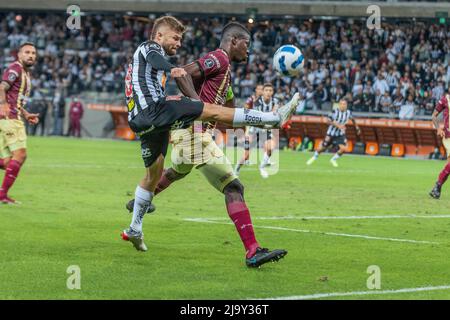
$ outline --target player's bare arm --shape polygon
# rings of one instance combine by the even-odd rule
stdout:
[[[204,76],[203,72],[200,67],[198,62],[196,61],[194,61],[182,67],[194,80],[200,80],[204,78]]]
[[[6,117],[9,115],[10,107],[6,100],[6,93],[10,88],[11,86],[6,81],[2,81],[0,84],[0,117]]]
[[[24,108],[22,108],[22,114],[26,121],[34,125],[39,123],[39,114],[37,113],[30,113]]]
[[[185,74],[175,78],[177,85],[180,90],[185,96],[195,99],[200,100],[200,98],[196,92],[193,83],[192,78],[189,74]],[[185,69],[180,68],[183,70]]]
[[[351,121],[352,119],[352,123],[356,130],[356,134],[359,136],[361,133],[361,131],[359,127],[356,123],[355,119],[352,118]]]
[[[445,134],[443,129],[439,127],[439,122],[438,115],[439,117],[439,112],[435,110],[432,115],[432,122],[434,127],[437,131],[437,135],[442,138],[444,138]]]

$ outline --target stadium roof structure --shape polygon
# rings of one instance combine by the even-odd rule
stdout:
[[[227,14],[244,15],[248,14],[249,10],[264,15],[322,16],[360,17],[369,15],[367,10],[370,5],[376,5],[380,7],[382,17],[391,18],[411,17],[424,18],[435,18],[437,13],[450,12],[450,2],[426,2],[380,1],[374,2],[370,1],[321,1],[283,0],[224,0],[219,2],[212,0],[97,0],[78,0],[76,4],[80,6],[81,11],[112,12],[159,13],[176,13]],[[28,0],[16,0],[11,2],[4,1],[0,2],[0,10],[47,10],[64,11],[74,2],[70,0],[46,0],[42,1]]]

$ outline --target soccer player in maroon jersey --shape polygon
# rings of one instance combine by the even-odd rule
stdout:
[[[173,162],[172,167],[164,171],[155,191],[155,195],[169,187],[172,183],[186,177],[195,166],[207,179],[209,183],[225,196],[225,201],[228,213],[238,232],[246,250],[246,264],[250,267],[258,267],[266,262],[279,260],[286,255],[287,251],[279,249],[271,251],[265,248],[261,248],[255,236],[249,210],[244,199],[244,188],[233,170],[229,161],[213,140],[210,131],[215,127],[215,123],[205,122],[201,128],[197,128],[195,125],[186,130],[174,130],[172,134],[172,159],[177,158]],[[249,31],[243,26],[237,23],[230,23],[222,30],[222,39],[219,49],[208,53],[203,57],[183,67],[192,77],[195,89],[202,101],[222,105],[226,107],[234,107],[234,102],[231,86],[231,67],[230,62],[243,62],[247,60],[248,52],[247,48],[250,41]],[[199,142],[203,146],[202,150],[193,150],[189,147]],[[134,205],[134,199],[127,204],[127,209],[132,213]],[[188,150],[189,154],[179,157],[179,152]],[[199,161],[190,162],[191,157]],[[151,207],[147,212],[153,211],[155,207]],[[247,45],[242,45],[242,42],[247,42]]]
[[[31,124],[37,124],[39,120],[38,114],[32,114],[27,112],[24,108],[26,98],[29,97],[31,83],[29,69],[36,63],[36,47],[31,43],[25,43],[20,46],[18,53],[18,59],[7,68],[3,74],[0,86],[0,168],[6,170],[0,190],[0,203],[7,204],[17,204],[17,202],[8,196],[8,192],[14,183],[27,156],[26,149],[26,133],[24,124],[20,117],[22,116]]]
[[[450,96],[450,87],[448,94],[444,95],[437,104],[435,109],[432,115],[432,121],[434,126],[437,131],[438,137],[442,139],[442,142],[445,148],[448,159],[446,164],[443,170],[442,170],[434,187],[429,194],[432,198],[438,199],[440,198],[442,185],[446,182],[447,179],[450,174],[450,123],[449,118]],[[439,125],[438,115],[443,112],[444,123],[444,127],[442,130]]]

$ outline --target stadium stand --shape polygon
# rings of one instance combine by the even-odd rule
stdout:
[[[239,104],[252,93],[256,83],[270,82],[274,84],[277,98],[283,101],[295,91],[300,91],[307,114],[321,116],[326,115],[340,98],[345,97],[349,100],[349,106],[358,117],[424,120],[429,119],[437,99],[448,89],[450,81],[450,27],[445,23],[439,24],[437,19],[384,19],[381,30],[370,30],[365,27],[366,19],[338,18],[316,18],[293,17],[282,19],[275,17],[267,17],[247,24],[252,33],[253,44],[248,65],[235,65],[232,73],[234,90]],[[0,65],[2,69],[14,59],[15,49],[21,42],[32,41],[36,43],[39,54],[39,61],[34,71],[33,84],[50,102],[58,88],[62,88],[65,97],[76,96],[93,98],[88,101],[95,104],[119,105],[122,99],[124,71],[135,46],[148,36],[151,31],[151,19],[145,16],[116,14],[86,14],[83,18],[83,27],[81,31],[72,32],[65,27],[65,17],[47,13],[9,13],[0,13]],[[231,16],[212,17],[205,14],[183,20],[188,26],[183,48],[176,58],[178,64],[186,64],[219,45],[221,27],[230,20]],[[271,58],[276,48],[285,43],[292,43],[302,49],[307,61],[303,75],[297,78],[280,77],[272,70]],[[423,145],[438,145],[428,135],[401,133],[406,146],[417,142],[417,149]],[[393,129],[373,129],[370,137],[368,129],[364,134],[380,143],[401,143],[392,139]],[[118,136],[133,138],[127,133],[122,133]],[[405,147],[405,154],[411,154],[411,148]],[[118,124],[117,114],[111,118]],[[245,17],[236,18],[242,21]]]

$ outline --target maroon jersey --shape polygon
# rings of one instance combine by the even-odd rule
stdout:
[[[437,104],[435,110],[439,113],[443,112],[445,138],[450,138],[450,130],[449,123],[450,125],[449,116],[450,96],[450,95],[444,95]]]
[[[229,88],[231,84],[231,70],[230,61],[227,53],[223,50],[219,48],[219,49],[208,53],[197,61],[203,74],[203,79],[194,82],[195,89],[200,98],[203,102],[211,103],[221,105],[225,105]],[[202,130],[214,128],[215,123],[205,123]]]
[[[231,71],[230,62],[227,53],[221,49],[216,50],[208,53],[197,61],[204,76],[202,81],[197,81],[194,86],[202,101],[215,104],[225,105],[228,89],[231,84]]]
[[[25,106],[26,101],[30,94],[31,84],[30,77],[28,73],[18,61],[16,61],[10,65],[4,72],[1,80],[6,82],[10,85],[10,89],[6,92],[6,100],[10,107],[10,112],[9,119],[18,119],[21,114],[21,109]]]
[[[251,109],[253,109],[254,104],[257,99],[256,100],[256,96],[253,95],[251,96],[247,99],[245,104],[246,108]]]

